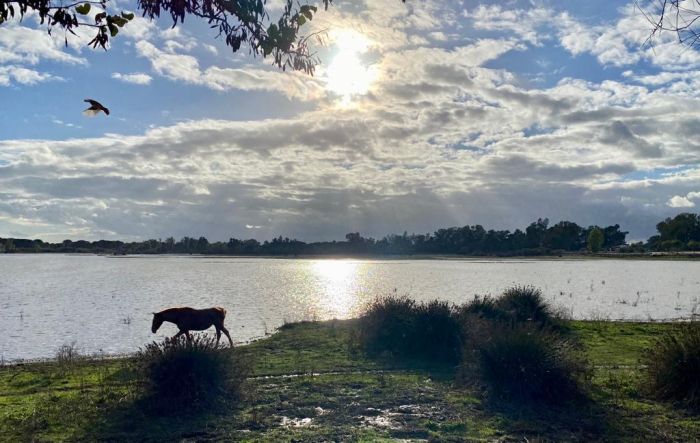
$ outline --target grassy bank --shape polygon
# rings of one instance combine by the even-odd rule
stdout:
[[[291,324],[272,336],[238,349],[253,362],[251,377],[245,382],[245,397],[239,404],[219,411],[174,418],[148,416],[136,405],[140,387],[134,382],[131,359],[79,360],[0,367],[0,441],[324,441],[328,440],[371,441],[386,439],[433,439],[437,441],[545,439],[549,440],[668,441],[692,441],[700,439],[700,422],[697,415],[678,406],[649,399],[639,389],[642,371],[639,360],[644,350],[675,324],[595,322],[573,322],[574,333],[580,337],[594,367],[592,401],[573,410],[540,408],[532,410],[488,399],[480,390],[455,386],[453,367],[381,358],[370,359],[355,345],[356,320]]]

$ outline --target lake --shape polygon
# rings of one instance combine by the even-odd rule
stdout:
[[[700,312],[700,261],[647,260],[487,259],[444,260],[384,260],[282,259],[172,256],[138,256],[116,257],[83,255],[24,254],[0,254],[0,357],[3,361],[53,357],[60,345],[74,343],[81,352],[114,354],[134,351],[149,341],[177,333],[176,328],[167,322],[155,336],[150,331],[151,313],[177,304],[198,307],[223,306],[228,310],[226,323],[235,342],[243,342],[263,336],[286,322],[316,319],[345,318],[356,316],[366,302],[379,295],[399,293],[421,300],[437,298],[459,303],[472,299],[474,295],[496,295],[511,285],[534,285],[542,289],[547,298],[577,319],[602,319],[653,320],[686,318]]]

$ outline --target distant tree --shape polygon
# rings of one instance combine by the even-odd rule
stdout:
[[[15,247],[13,239],[9,238],[4,240],[4,245],[4,249],[3,247],[5,253],[10,253],[15,252]]]
[[[539,248],[544,246],[545,237],[547,232],[549,221],[547,218],[542,219],[540,218],[535,222],[531,223],[526,229],[527,246],[530,248]]]
[[[206,253],[209,245],[209,242],[205,237],[201,236],[197,241],[196,245],[195,247],[197,252],[202,253]]]
[[[602,230],[596,226],[591,228],[588,233],[587,240],[587,248],[589,252],[595,253],[599,252],[602,248],[604,243],[605,238],[604,234]]]
[[[681,213],[672,218],[668,218],[657,224],[657,230],[659,233],[662,241],[667,240],[678,240],[684,243],[686,243],[691,240],[700,240],[700,217],[698,214],[686,213]]]
[[[362,243],[363,239],[359,232],[354,232],[356,233],[349,233],[345,235],[346,241],[349,243]]]
[[[621,231],[619,224],[615,224],[607,227],[603,229],[604,238],[604,242],[603,247],[609,249],[624,245],[626,244],[626,237],[628,233],[627,231]]]
[[[560,250],[574,251],[582,249],[584,240],[583,229],[575,223],[567,221],[561,221],[547,230],[545,238],[545,246],[548,248]]]

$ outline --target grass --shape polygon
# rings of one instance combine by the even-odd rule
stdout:
[[[494,440],[615,441],[692,441],[700,439],[700,421],[694,412],[648,397],[637,387],[644,371],[639,365],[645,348],[679,325],[655,323],[572,322],[572,332],[580,338],[593,365],[592,400],[574,411],[554,409],[523,410],[512,404],[490,401],[479,389],[458,387],[444,365],[389,359],[369,359],[352,343],[357,321],[343,321],[298,323],[286,326],[273,336],[238,349],[253,360],[251,375],[244,384],[244,398],[222,411],[206,411],[185,417],[153,417],[140,412],[136,404],[140,387],[134,381],[132,359],[74,359],[61,367],[55,362],[0,367],[0,441],[313,441],[389,441],[393,439],[424,439],[436,441]]]

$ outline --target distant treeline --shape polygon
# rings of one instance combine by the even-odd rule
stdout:
[[[245,240],[232,238],[227,242],[210,242],[204,237],[184,237],[178,241],[171,237],[164,240],[153,239],[140,242],[65,240],[60,243],[49,243],[41,240],[0,238],[0,252],[75,252],[125,254],[188,254],[284,256],[305,255],[397,255],[430,254],[510,256],[521,255],[546,255],[567,252],[635,252],[700,250],[700,215],[684,213],[660,222],[657,226],[658,233],[647,241],[628,245],[626,241],[627,232],[621,231],[619,225],[582,227],[566,220],[550,226],[548,219],[539,219],[522,230],[488,230],[479,225],[439,229],[431,234],[390,234],[381,239],[367,238],[356,232],[347,234],[344,241],[318,242],[308,243],[280,236],[269,241],[260,242],[254,239]]]

